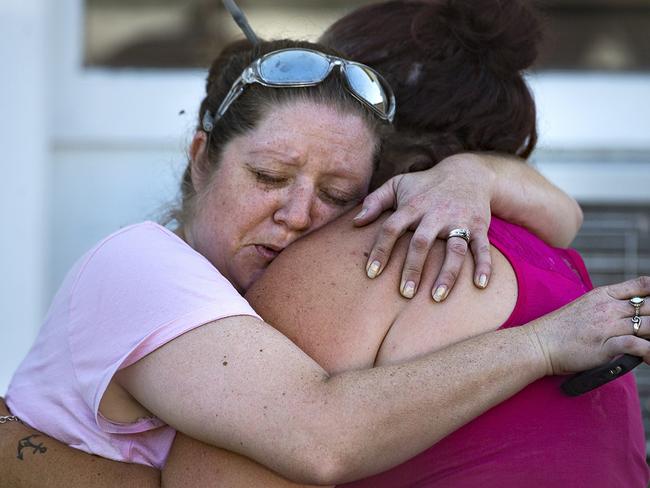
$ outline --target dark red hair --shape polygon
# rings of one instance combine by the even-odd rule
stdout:
[[[418,146],[410,151],[420,152],[417,165],[422,166],[422,157],[425,152],[434,164],[450,154],[463,151],[492,151],[528,157],[537,143],[536,112],[533,98],[522,74],[536,60],[541,34],[541,22],[529,0],[423,0],[417,1],[392,1],[364,6],[331,25],[320,41],[342,52],[349,58],[370,65],[385,76],[393,88],[397,97],[396,134],[387,141],[386,148],[399,152],[414,144]],[[393,174],[414,169],[411,162],[407,167],[393,168]]]

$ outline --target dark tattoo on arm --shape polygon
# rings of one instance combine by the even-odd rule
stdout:
[[[23,461],[23,449],[33,449],[33,454],[40,453],[45,453],[47,450],[47,448],[43,446],[43,443],[35,444],[30,439],[41,436],[35,434],[24,438],[19,441],[17,449],[17,458]]]

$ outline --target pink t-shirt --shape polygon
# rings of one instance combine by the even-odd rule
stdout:
[[[71,446],[106,458],[161,468],[164,464],[176,432],[155,416],[127,424],[114,423],[99,414],[100,401],[114,374],[184,333],[209,322],[235,315],[258,316],[246,301],[209,261],[172,232],[154,222],[145,222],[122,229],[105,239],[82,257],[68,273],[52,304],[34,345],[12,379],[5,399],[12,412],[37,429]]]

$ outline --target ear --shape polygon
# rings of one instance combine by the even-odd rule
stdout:
[[[209,163],[207,155],[208,134],[201,130],[198,130],[194,136],[189,149],[191,164],[191,169],[192,185],[197,192],[203,190],[207,183],[209,178]]]

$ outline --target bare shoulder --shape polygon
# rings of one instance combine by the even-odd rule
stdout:
[[[383,219],[363,228],[354,228],[350,212],[318,231],[294,243],[279,256],[247,294],[249,301],[265,320],[287,336],[328,371],[336,372],[404,361],[441,348],[452,343],[498,328],[508,317],[516,303],[517,293],[516,279],[508,262],[496,249],[491,250],[494,267],[490,286],[485,291],[475,288],[472,281],[473,263],[468,255],[455,287],[445,302],[438,304],[431,299],[430,290],[444,259],[445,242],[436,242],[426,262],[419,293],[411,300],[403,299],[398,293],[402,267],[406,254],[410,233],[399,240],[388,264],[378,278],[371,280],[365,276],[365,262]]]
[[[372,366],[379,346],[405,299],[398,295],[398,282],[388,285],[383,277],[370,281],[365,275],[365,265],[368,254],[382,220],[362,228],[355,228],[352,223],[353,213],[347,213],[335,221],[294,243],[281,254],[247,293],[247,299],[263,318],[292,340],[327,370],[333,372]],[[385,275],[395,263],[393,259],[386,270]]]

